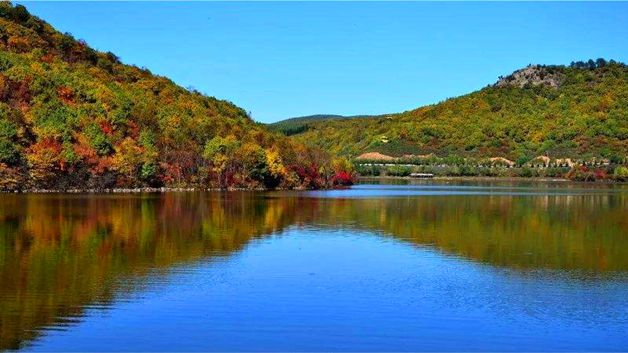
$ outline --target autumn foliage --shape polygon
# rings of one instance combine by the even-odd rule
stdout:
[[[483,158],[502,157],[521,164],[543,155],[555,159],[574,159],[586,161],[608,160],[612,163],[625,163],[628,153],[628,65],[612,60],[599,59],[568,65],[534,65],[521,69],[491,85],[471,93],[397,114],[358,117],[316,116],[291,119],[273,124],[273,128],[306,145],[319,146],[333,154],[354,157],[367,153],[378,153],[394,157],[433,155],[442,158]]]
[[[135,187],[152,186],[219,188],[317,188],[329,186],[337,171],[328,155],[316,149],[303,147],[253,121],[244,110],[230,103],[178,86],[168,79],[154,75],[147,69],[122,64],[114,54],[97,52],[84,42],[57,31],[45,22],[29,14],[24,6],[1,2],[0,7],[0,190],[42,188],[50,189]]]

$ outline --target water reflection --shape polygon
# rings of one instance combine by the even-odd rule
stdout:
[[[349,231],[365,231],[408,244],[433,248],[443,254],[512,271],[518,276],[529,276],[541,271],[556,271],[575,280],[603,281],[617,273],[624,274],[628,271],[628,195],[616,189],[580,192],[561,191],[560,195],[527,196],[485,191],[478,195],[416,196],[390,197],[386,189],[361,188],[379,192],[380,198],[351,198],[362,189],[341,191],[338,197],[318,197],[310,193],[172,193],[147,195],[1,195],[0,201],[0,349],[17,349],[27,346],[47,329],[62,329],[79,321],[87,308],[98,309],[145,289],[155,283],[151,278],[166,274],[170,268],[200,261],[218,261],[244,248],[252,239],[283,234],[289,229],[303,229],[310,233],[327,229],[343,229]],[[529,192],[513,188],[509,192]]]

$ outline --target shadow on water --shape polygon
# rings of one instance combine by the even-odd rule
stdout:
[[[480,188],[473,194],[448,193],[447,186],[440,186],[428,197],[418,197],[413,188],[400,188],[401,194],[390,194],[391,189],[365,186],[330,194],[284,192],[268,193],[243,192],[223,193],[174,193],[139,195],[1,195],[0,201],[0,349],[20,349],[28,346],[48,330],[62,330],[79,322],[87,309],[101,309],[109,307],[113,301],[129,297],[154,283],[150,278],[167,274],[171,268],[201,261],[222,261],[228,256],[243,249],[253,239],[281,234],[288,229],[340,229],[366,231],[397,241],[432,248],[449,256],[513,271],[522,276],[534,271],[549,270],[576,276],[580,280],[603,281],[609,276],[628,272],[628,194],[614,189],[590,191],[560,189],[557,194],[511,185],[499,192]]]

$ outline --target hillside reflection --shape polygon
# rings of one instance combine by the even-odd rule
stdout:
[[[86,307],[104,307],[125,293],[141,287],[152,276],[173,266],[221,258],[244,248],[252,239],[280,233],[288,227],[335,228],[368,230],[401,241],[434,248],[446,254],[481,263],[524,271],[536,269],[571,270],[599,272],[628,271],[628,199],[623,194],[605,195],[535,196],[448,196],[365,199],[321,199],[280,193],[270,194],[245,192],[241,193],[168,193],[156,195],[0,195],[0,349],[19,349],[37,338],[45,328],[69,325],[82,316]]]
[[[330,200],[330,205],[326,207],[333,223],[350,223],[376,231],[396,239],[433,247],[446,253],[492,265],[518,269],[587,270],[596,271],[628,271],[628,198],[624,195],[570,195],[566,196],[468,196],[391,198],[373,199]]]

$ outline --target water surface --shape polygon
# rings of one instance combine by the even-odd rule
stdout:
[[[0,195],[0,350],[66,351],[71,350],[153,350],[342,351],[413,350],[628,350],[628,191],[624,186],[553,183],[440,182],[430,181],[396,185],[359,185],[347,190],[296,192],[227,192],[114,195]]]

